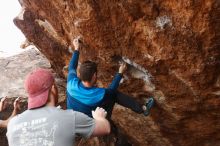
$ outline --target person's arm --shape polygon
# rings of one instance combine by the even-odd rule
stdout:
[[[122,78],[123,73],[126,71],[127,67],[126,63],[122,63],[124,64],[121,64],[119,68],[119,72],[115,74],[117,75],[114,76],[114,78],[112,82],[109,86],[108,89],[116,90],[119,86],[120,82]]]
[[[75,112],[75,126],[74,133],[75,135],[83,137],[88,138],[92,136],[98,136],[105,135],[110,133],[110,125],[108,121],[108,120],[105,119],[107,113],[106,113],[104,109],[97,107],[95,111],[92,111],[93,117],[94,118],[91,118],[84,114],[79,112]]]
[[[97,107],[95,111],[92,111],[92,115],[95,120],[95,127],[93,131],[91,136],[100,136],[104,135],[109,134],[111,130],[110,125],[110,124],[106,118],[105,118],[107,114],[107,112],[102,108]]]
[[[19,108],[19,102],[20,98],[18,97],[14,102],[14,108],[12,113],[10,117],[6,120],[1,120],[0,123],[0,127],[6,128],[9,122],[13,117],[17,115]]]
[[[14,109],[10,117],[6,120],[1,120],[0,123],[0,127],[5,128],[6,128],[9,122],[13,117],[17,115],[17,110]]]
[[[73,78],[77,77],[77,73],[76,69],[77,70],[79,55],[79,50],[80,46],[81,46],[78,38],[77,38],[73,40],[73,43],[75,50],[73,53],[72,57],[69,64],[68,71],[68,75],[67,80],[71,80]]]

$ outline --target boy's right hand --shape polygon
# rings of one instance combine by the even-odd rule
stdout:
[[[97,120],[98,119],[102,119],[106,117],[107,115],[107,111],[106,113],[105,109],[98,107],[97,107],[95,111],[92,111],[92,114],[93,118]]]
[[[75,49],[75,50],[79,50],[80,49],[82,45],[79,37],[75,38],[73,41],[73,45]]]

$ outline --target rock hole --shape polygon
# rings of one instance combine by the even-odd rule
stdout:
[[[165,15],[166,16],[161,16],[156,18],[156,27],[158,27],[162,30],[167,26],[172,26],[172,22],[171,18]]]
[[[152,75],[148,72],[149,71],[138,64],[126,57],[121,56],[117,55],[116,55],[112,57],[113,60],[120,63],[124,62],[127,63],[128,67],[128,71],[131,75],[133,77],[138,79],[142,79],[144,82],[146,87],[146,91],[151,92],[153,92],[155,89],[155,85],[150,81],[153,79]]]

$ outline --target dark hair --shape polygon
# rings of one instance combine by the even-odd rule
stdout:
[[[97,72],[97,64],[94,62],[90,61],[87,61],[83,62],[80,66],[79,72],[80,74],[80,78],[82,81],[86,81],[90,82],[91,81],[94,74],[95,73]]]

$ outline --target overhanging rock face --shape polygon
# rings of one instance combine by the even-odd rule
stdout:
[[[89,59],[98,62],[99,66],[99,72],[100,84],[105,87],[111,82],[113,74],[117,71],[118,66],[118,61],[123,60],[130,64],[128,73],[119,89],[136,97],[139,102],[143,102],[149,94],[155,97],[157,104],[149,117],[144,117],[123,108],[115,108],[113,119],[122,130],[129,137],[129,141],[135,145],[170,146],[220,145],[220,77],[220,0],[214,0],[199,1],[185,0],[178,1],[168,0],[120,0],[116,1],[104,0],[20,0],[22,11],[14,20],[15,24],[25,35],[29,42],[33,43],[50,61],[56,72],[63,76],[62,68],[69,63],[71,55],[68,50],[70,43],[74,37],[81,36],[84,43],[84,47],[81,51],[80,61]]]

